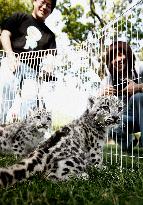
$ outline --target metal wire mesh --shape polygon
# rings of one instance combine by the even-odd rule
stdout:
[[[102,86],[101,92],[106,88],[111,85],[117,90],[116,95],[123,100],[124,104],[126,100],[127,109],[124,113],[127,118],[127,125],[124,124],[124,119],[122,122],[120,133],[116,132],[113,129],[109,134],[108,132],[108,137],[106,150],[104,153],[105,157],[105,161],[113,164],[113,162],[118,163],[122,167],[126,166],[131,159],[132,169],[136,166],[140,167],[143,158],[142,153],[142,147],[141,143],[142,139],[142,107],[143,103],[141,99],[143,98],[142,89],[136,90],[134,85],[132,95],[129,91],[129,86],[127,82],[129,80],[139,85],[143,82],[143,62],[140,55],[143,47],[142,34],[143,30],[142,17],[143,5],[143,1],[136,1],[131,7],[126,10],[122,15],[118,17],[113,21],[108,23],[102,30],[97,40],[98,49],[98,54],[100,61],[100,71],[99,73],[103,81],[101,82]],[[121,54],[124,52],[125,57],[128,58],[126,69],[124,69],[124,61],[123,56],[120,62],[122,66],[120,71],[119,59],[120,57],[118,53],[119,49]],[[127,85],[127,89],[126,93],[122,91]],[[132,115],[132,121],[130,124],[130,115]],[[130,45],[131,51],[128,50],[128,45]],[[116,58],[116,65],[113,63]],[[137,101],[136,103],[137,96],[140,96]],[[130,109],[131,103],[132,98],[132,106]],[[110,62],[109,66],[106,62]],[[125,149],[124,144],[127,144]],[[136,129],[138,123],[139,127]],[[123,43],[127,41],[127,44]],[[113,45],[110,47],[111,43]],[[109,55],[106,53],[109,52]],[[118,80],[121,78],[121,81]]]
[[[31,104],[31,100],[36,100],[36,104],[33,106],[42,106],[43,102],[47,108],[53,112],[57,112],[56,116],[61,115],[60,119],[57,120],[59,125],[63,120],[62,124],[77,117],[82,113],[85,108],[86,104],[86,99],[90,93],[91,93],[99,87],[100,78],[96,73],[93,64],[91,67],[91,57],[92,59],[90,48],[92,48],[85,43],[79,47],[75,48],[64,49],[64,48],[57,50],[34,51],[22,53],[20,55],[13,53],[10,54],[3,51],[1,51],[1,69],[0,67],[1,77],[0,79],[1,83],[0,101],[1,107],[1,123],[6,123],[13,122],[13,118],[19,120],[23,119],[28,113],[28,109],[32,108]],[[13,68],[14,66],[16,69],[13,73]]]

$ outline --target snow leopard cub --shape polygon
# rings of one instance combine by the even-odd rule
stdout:
[[[89,165],[95,165],[100,166],[102,163],[102,149],[105,141],[107,128],[117,125],[120,121],[121,115],[122,103],[114,96],[101,96],[97,98],[89,98],[89,104],[86,110],[80,118],[67,125],[62,127],[61,129],[57,131],[46,141],[42,144],[33,152],[26,158],[19,163],[15,165],[5,168],[0,168],[0,183],[1,187],[15,184],[17,181],[21,181],[33,175],[37,172],[43,172],[48,180],[49,179],[66,180],[72,175],[80,176],[85,173],[86,169]]]
[[[32,112],[26,119],[21,122],[16,122],[5,126],[0,128],[0,153],[5,154],[14,154],[18,156],[24,156],[28,154],[35,149],[40,142],[44,140],[44,136],[46,131],[51,128],[51,115],[50,113],[46,111],[46,109],[37,108],[32,111]]]

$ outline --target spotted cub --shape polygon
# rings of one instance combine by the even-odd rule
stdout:
[[[5,154],[12,154],[24,156],[28,154],[34,150],[40,142],[44,140],[44,136],[46,131],[51,128],[51,114],[44,109],[41,109],[37,108],[24,120],[21,122],[16,122],[5,126],[0,128],[0,153]]]
[[[0,183],[1,187],[15,184],[17,181],[21,181],[33,175],[37,172],[43,172],[48,180],[49,179],[66,180],[72,175],[80,176],[85,173],[87,167],[93,165],[99,166],[102,165],[102,150],[105,142],[107,129],[112,126],[116,125],[120,122],[121,114],[122,103],[114,96],[103,96],[96,98],[90,98],[88,106],[86,110],[80,118],[67,125],[63,127],[59,130],[54,133],[48,140],[43,143],[33,152],[26,158],[19,163],[15,165],[5,168],[0,168]]]

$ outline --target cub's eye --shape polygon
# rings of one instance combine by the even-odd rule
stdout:
[[[121,107],[119,107],[118,110],[118,112],[121,112],[123,108]]]
[[[52,119],[49,117],[47,117],[47,120],[50,121]]]
[[[109,108],[110,107],[106,106],[101,107],[105,110],[109,110]]]
[[[40,116],[36,116],[37,119],[40,119]]]

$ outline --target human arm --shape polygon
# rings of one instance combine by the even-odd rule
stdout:
[[[102,96],[107,95],[111,95],[116,94],[116,90],[113,86],[112,83],[112,79],[110,75],[109,76],[105,76],[102,80],[100,84],[99,91],[98,89],[98,94],[96,94]]]
[[[40,66],[40,70],[39,77],[44,80],[49,81],[50,79],[54,79],[53,74],[54,70],[54,66],[55,56],[54,56],[51,54],[47,54],[43,59]]]
[[[12,51],[11,40],[11,35],[12,35],[10,31],[6,30],[3,30],[1,34],[1,41],[3,49],[7,52],[12,52],[13,50]]]
[[[55,35],[51,30],[49,34],[49,28],[47,31],[47,40],[48,40],[46,44],[44,45],[44,49],[45,51],[43,57],[39,66],[40,70],[39,69],[40,73],[39,71],[39,77],[44,79],[44,80],[48,77],[52,76],[53,74],[54,65],[55,57],[57,54],[56,43],[55,39]]]
[[[1,27],[0,30],[0,49],[2,49],[1,36]]]
[[[111,85],[109,85],[103,89],[102,94],[103,95],[111,95],[116,94],[116,89]]]
[[[143,83],[137,84],[139,83],[135,83],[133,80],[129,80],[128,83],[128,85],[121,91],[119,91],[127,94],[127,92],[129,96],[133,95],[133,93],[142,92],[143,92]]]
[[[7,62],[8,66],[12,72],[16,72],[15,71],[18,65],[18,60],[15,55],[12,49],[11,40],[12,33],[11,32],[7,30],[3,30],[1,34],[1,40],[2,46],[4,50],[5,52],[6,50],[6,56],[8,57]]]
[[[9,17],[4,21],[3,22],[1,26],[2,30],[1,38],[2,44],[2,46],[5,52],[6,56],[7,64],[8,64],[7,68],[12,71],[14,72],[17,67],[17,60],[19,60],[15,57],[18,56],[15,52],[17,52],[16,48],[15,50],[15,45],[17,45],[17,41],[19,46],[19,40],[16,40],[19,31],[18,30],[20,26],[21,22],[21,17],[20,13],[14,13],[13,15]]]

